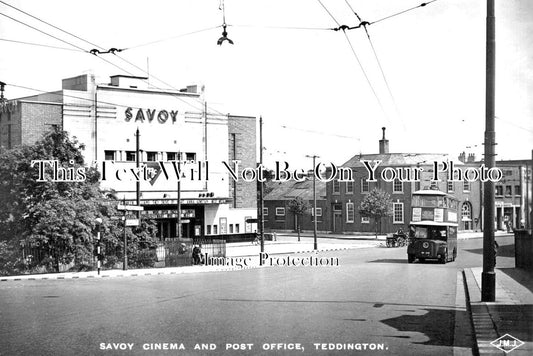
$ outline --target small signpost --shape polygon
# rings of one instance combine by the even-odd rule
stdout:
[[[125,222],[125,226],[139,226],[140,222],[139,219],[126,219]]]
[[[141,206],[135,205],[126,205],[124,200],[124,204],[117,204],[117,210],[124,211],[124,218],[123,216],[124,224],[124,236],[123,234],[124,241],[123,266],[123,270],[127,270],[127,248],[126,227],[129,226],[138,226],[140,222],[140,219],[126,219],[126,215],[128,211],[141,211],[145,209]]]

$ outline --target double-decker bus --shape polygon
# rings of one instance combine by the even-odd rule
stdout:
[[[408,262],[413,263],[417,258],[421,263],[428,259],[436,259],[443,263],[455,260],[457,255],[457,234],[458,202],[456,198],[443,192],[436,190],[422,190],[413,193],[412,198],[412,211],[411,220],[409,228],[409,244],[407,250],[408,258]]]

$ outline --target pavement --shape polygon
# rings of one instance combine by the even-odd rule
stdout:
[[[467,308],[471,316],[472,327],[477,348],[475,355],[507,355],[511,354],[517,356],[533,354],[533,271],[517,268],[509,268],[495,269],[496,277],[496,302],[481,302],[481,281],[482,267],[464,269],[463,279],[465,283]],[[465,353],[458,352],[459,355],[465,355]]]

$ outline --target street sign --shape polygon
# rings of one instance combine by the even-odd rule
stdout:
[[[258,219],[256,218],[248,218],[247,220],[246,218],[246,223],[257,223],[258,221]]]
[[[125,226],[139,226],[139,219],[126,219],[125,222]]]
[[[180,222],[185,224],[186,223],[190,223],[190,219],[181,219]]]
[[[129,205],[118,204],[117,207],[118,210],[135,211],[140,211],[144,210],[143,206]]]

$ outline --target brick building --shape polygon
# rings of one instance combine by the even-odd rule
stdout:
[[[266,230],[287,231],[297,231],[297,217],[289,210],[289,203],[297,197],[301,198],[305,201],[309,203],[309,209],[304,215],[300,217],[300,227],[302,231],[314,231],[313,208],[313,180],[307,180],[302,182],[289,181],[285,182],[269,182],[266,184],[269,191],[264,198],[264,225]],[[326,200],[326,183],[316,180],[317,222],[317,231],[329,231],[327,215],[328,217],[329,209]]]
[[[383,136],[379,143],[379,154],[357,154],[341,166],[350,170],[352,177],[351,181],[340,181],[336,179],[327,183],[326,191],[327,203],[330,232],[337,233],[375,232],[375,224],[370,218],[362,216],[359,212],[360,205],[366,195],[373,189],[379,189],[388,193],[392,201],[391,211],[393,215],[381,219],[378,223],[380,233],[390,233],[402,228],[405,232],[411,220],[411,197],[413,192],[423,189],[437,189],[455,196],[459,201],[460,213],[459,230],[474,230],[480,227],[479,223],[481,214],[480,187],[479,181],[470,182],[449,180],[446,173],[437,173],[439,181],[433,181],[434,171],[434,162],[438,162],[438,169],[442,169],[444,164],[448,164],[453,160],[446,154],[406,153],[389,153],[389,142],[385,137],[385,128],[383,128]],[[397,179],[389,182],[392,171],[402,171],[406,180],[406,172],[411,172],[413,181],[409,182]],[[366,165],[365,161],[373,167],[379,162],[375,172],[376,181],[369,181],[369,171]],[[475,168],[475,163],[454,162],[455,166],[464,169],[469,166]],[[414,170],[420,170],[419,179],[414,179]],[[382,179],[382,174],[385,170],[386,180]]]
[[[495,202],[496,208],[495,213],[496,223],[496,228],[500,230],[505,230],[528,225],[531,208],[531,199],[532,195],[531,180],[531,161],[525,160],[507,160],[505,161],[497,161],[496,164],[503,172],[503,178],[497,183],[495,183]]]
[[[245,221],[257,217],[256,183],[233,178],[228,169],[233,167],[233,160],[240,160],[240,167],[256,167],[256,117],[228,115],[209,110],[203,98],[203,89],[196,85],[180,90],[153,89],[148,86],[146,78],[118,75],[110,78],[110,83],[98,84],[93,75],[86,74],[62,80],[62,90],[12,100],[0,115],[0,145],[9,148],[22,144],[32,144],[56,124],[85,145],[84,157],[87,164],[96,164],[99,170],[108,172],[101,182],[102,189],[115,191],[118,198],[134,205],[137,198],[136,179],[118,176],[120,172],[128,172],[137,165],[136,129],[139,129],[139,165],[153,168],[158,174],[153,178],[140,181],[140,204],[145,207],[144,216],[157,220],[160,238],[171,238],[177,235],[177,215],[178,195],[180,195],[183,237],[253,232],[257,227]],[[182,170],[179,186],[175,171],[176,164]],[[161,164],[168,169],[166,173],[161,169]]]

